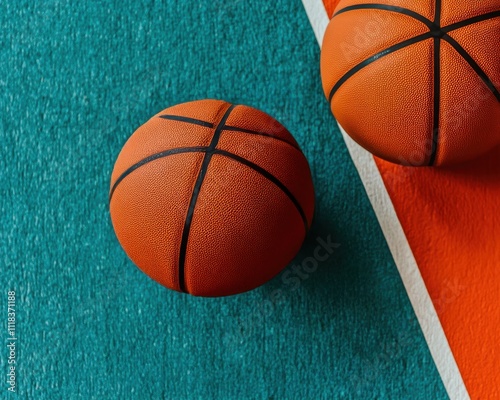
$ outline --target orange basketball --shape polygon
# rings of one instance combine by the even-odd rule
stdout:
[[[325,34],[321,57],[321,72],[324,92],[330,103],[333,114],[348,134],[362,146],[381,158],[405,165],[451,165],[476,158],[500,144],[500,0],[464,1],[418,0],[399,1],[393,0],[340,0]]]
[[[171,289],[199,296],[224,296],[248,291],[264,283],[280,272],[293,258],[301,246],[312,219],[314,206],[314,191],[308,162],[290,133],[277,121],[261,111],[242,105],[233,105],[219,100],[201,100],[178,105],[162,111],[143,125],[129,138],[119,155],[112,172],[110,196],[110,213],[116,235],[125,252],[139,268],[157,282]]]

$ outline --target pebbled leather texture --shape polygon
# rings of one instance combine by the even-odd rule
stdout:
[[[161,284],[171,289],[209,297],[230,295],[250,290],[264,283],[280,272],[294,257],[300,248],[312,220],[314,209],[314,190],[308,163],[291,134],[277,121],[265,113],[250,107],[238,105],[231,109],[228,103],[215,100],[202,100],[174,106],[159,113],[138,129],[125,144],[117,159],[111,178],[110,214],[117,238],[129,257],[142,271]],[[220,134],[215,148],[209,148],[218,129]],[[204,164],[206,168],[201,185],[197,186]],[[181,153],[169,154],[169,150],[188,149]],[[188,214],[194,196],[196,200],[189,219]],[[185,236],[185,257],[180,251]],[[188,120],[175,120],[176,115]]]
[[[500,144],[500,58],[497,53],[500,46],[500,0],[490,0],[479,2],[422,1],[418,0],[405,1],[387,0],[378,1],[340,0],[325,34],[321,57],[321,75],[325,94],[330,100],[332,112],[340,124],[353,139],[375,155],[389,161],[405,165],[420,166],[447,166],[469,161],[484,154]],[[483,16],[485,20],[474,20],[467,24],[446,32],[447,26]],[[404,42],[425,34],[430,35],[403,47]]]

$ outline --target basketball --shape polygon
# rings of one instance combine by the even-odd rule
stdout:
[[[263,112],[244,105],[233,105],[219,100],[202,100],[177,105],[159,113],[139,128],[126,142],[117,159],[111,176],[110,213],[116,236],[129,258],[147,275],[168,288],[198,296],[214,297],[236,294],[258,287],[279,273],[294,257],[300,248],[312,221],[314,206],[314,191],[308,162],[291,134],[277,121]]]
[[[398,164],[418,166],[443,166],[456,164],[477,158],[500,144],[500,59],[498,55],[500,44],[500,0],[485,0],[480,2],[420,0],[401,1],[389,0],[375,1],[343,0],[338,3],[324,37],[321,56],[321,72],[323,88],[335,118],[344,129],[355,141],[378,157]]]

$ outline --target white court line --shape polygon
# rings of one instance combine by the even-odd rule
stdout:
[[[418,266],[397,215],[373,156],[350,138],[340,125],[339,126],[352,159],[357,169],[393,257],[431,353],[446,390],[451,399],[464,400],[469,400],[470,398],[439,319],[420,272]],[[322,0],[302,0],[305,9],[319,44],[321,48],[325,31],[329,21],[329,19]]]

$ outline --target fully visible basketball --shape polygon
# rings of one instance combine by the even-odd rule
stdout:
[[[399,164],[419,166],[442,166],[460,163],[476,158],[500,144],[500,0],[467,1],[411,0],[406,1],[386,0],[376,1],[340,0],[325,34],[321,57],[321,73],[324,91],[336,120],[356,142],[377,156]]]
[[[142,271],[161,284],[171,289],[199,296],[224,296],[248,291],[264,283],[279,273],[294,257],[301,246],[312,220],[314,205],[314,191],[308,162],[291,134],[278,122],[263,112],[243,105],[233,105],[219,100],[203,100],[181,104],[162,111],[139,128],[125,144],[118,157],[111,176],[110,210],[113,226],[118,239],[128,256]]]

